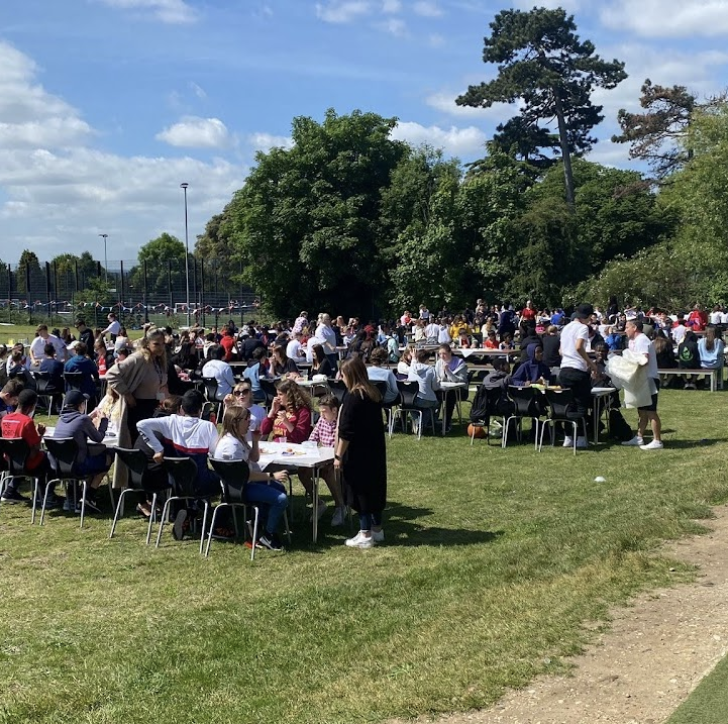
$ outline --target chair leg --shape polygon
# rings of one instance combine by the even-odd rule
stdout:
[[[253,537],[251,549],[251,556],[250,560],[253,561],[255,556],[256,543],[258,538],[259,516],[260,510],[258,506],[253,506],[254,514]],[[288,537],[290,544],[290,531]],[[287,525],[287,519],[286,521],[286,527]]]
[[[157,493],[155,492],[152,497],[152,505],[151,514],[148,523],[146,542],[147,547],[150,543],[153,523],[156,521],[156,515]]]
[[[132,491],[129,489],[123,489],[120,493],[115,510],[115,512],[109,536],[110,540],[113,537],[117,523],[120,517],[124,499],[125,494]]]
[[[533,419],[535,427],[534,442],[534,449],[538,451],[538,446],[539,424],[539,419],[534,417]]]
[[[47,499],[49,491],[52,487],[50,483],[47,483],[44,493],[41,509],[40,526],[44,525],[44,517],[47,506]]]
[[[32,506],[31,525],[33,525],[35,521],[36,513],[36,507],[38,484],[38,478],[33,479],[32,492]]]
[[[210,527],[207,539],[207,544],[204,555],[205,557],[209,557],[210,550],[213,532],[218,512],[221,508],[228,505],[225,503],[221,503],[215,507],[213,511]],[[201,548],[205,538],[204,531],[204,524],[203,527],[203,531],[201,537]]]
[[[284,516],[284,521],[286,528],[286,532],[287,540],[289,544],[290,545],[292,541],[290,527],[289,525],[287,511],[284,511],[283,518]]]
[[[203,554],[204,541],[205,533],[207,518],[210,506],[207,500],[204,503],[203,519],[201,535],[200,542],[200,554]],[[214,530],[212,525],[210,528],[210,534]]]
[[[80,527],[83,528],[84,521],[85,515],[86,497],[87,491],[87,481],[83,480],[81,483],[82,500],[81,501],[81,514]]]
[[[162,534],[164,526],[169,514],[169,510],[172,501],[177,500],[177,498],[171,495],[165,502],[159,524],[155,547],[159,549]]]

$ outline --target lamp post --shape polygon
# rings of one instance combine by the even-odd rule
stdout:
[[[108,234],[104,233],[98,235],[104,239],[104,258],[105,284],[106,290],[108,293],[108,274],[107,251],[107,242]]]
[[[184,192],[184,206],[185,228],[185,237],[186,261],[185,265],[186,279],[186,295],[187,317],[187,327],[191,327],[190,306],[190,295],[189,272],[189,256],[188,233],[188,218],[187,195],[188,183],[185,182],[180,185]]]

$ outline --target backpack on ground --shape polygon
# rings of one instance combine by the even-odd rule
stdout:
[[[623,416],[620,410],[616,408],[611,408],[608,413],[609,417],[609,429],[610,437],[619,442],[625,442],[632,439],[634,435],[632,429]]]

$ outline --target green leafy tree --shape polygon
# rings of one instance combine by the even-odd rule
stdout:
[[[144,277],[143,266],[146,261],[147,276],[146,281],[146,290],[151,300],[158,299],[167,300],[170,279],[168,262],[172,263],[171,281],[173,289],[178,291],[184,288],[186,284],[185,269],[185,246],[182,241],[165,232],[141,247],[138,254],[138,265],[133,268],[130,273],[129,284],[134,289],[137,296],[144,290]]]
[[[381,195],[399,161],[408,152],[405,144],[391,139],[390,134],[397,120],[357,111],[341,118],[331,109],[322,124],[305,117],[294,118],[292,132],[294,146],[288,150],[278,148],[257,155],[257,165],[232,201],[231,212],[237,234],[236,247],[245,266],[244,279],[263,295],[264,303],[276,314],[290,314],[301,308],[337,310],[343,312],[370,313],[386,299],[385,279],[386,273],[382,251],[388,242],[382,235]]]
[[[59,300],[72,300],[79,291],[83,289],[91,278],[97,276],[97,264],[93,259],[89,251],[84,251],[81,256],[67,253],[56,256],[51,262],[51,272],[53,276],[54,297]]]
[[[513,103],[520,98],[522,102],[520,129],[539,139],[546,133],[539,124],[556,118],[565,182],[566,200],[571,208],[574,204],[574,186],[571,168],[571,155],[589,150],[595,141],[590,135],[592,129],[602,120],[601,106],[592,105],[591,94],[595,87],[612,89],[627,77],[622,62],[615,60],[608,62],[601,59],[590,41],[579,41],[573,16],[567,16],[563,9],[534,8],[530,11],[508,10],[498,13],[490,24],[491,34],[484,39],[483,62],[498,64],[498,76],[492,81],[469,87],[467,92],[455,100],[458,105],[488,107],[497,102]]]
[[[32,297],[39,297],[45,294],[46,287],[45,274],[41,268],[39,260],[35,252],[25,249],[21,254],[16,273],[16,287],[18,292]],[[29,300],[32,304],[34,299]]]

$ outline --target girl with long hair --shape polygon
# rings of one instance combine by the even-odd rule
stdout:
[[[284,380],[277,385],[277,395],[273,400],[270,411],[263,421],[261,427],[262,435],[267,436],[273,433],[273,441],[284,441],[297,444],[307,440],[311,432],[311,413],[312,405],[311,400],[307,393],[293,380]]]

